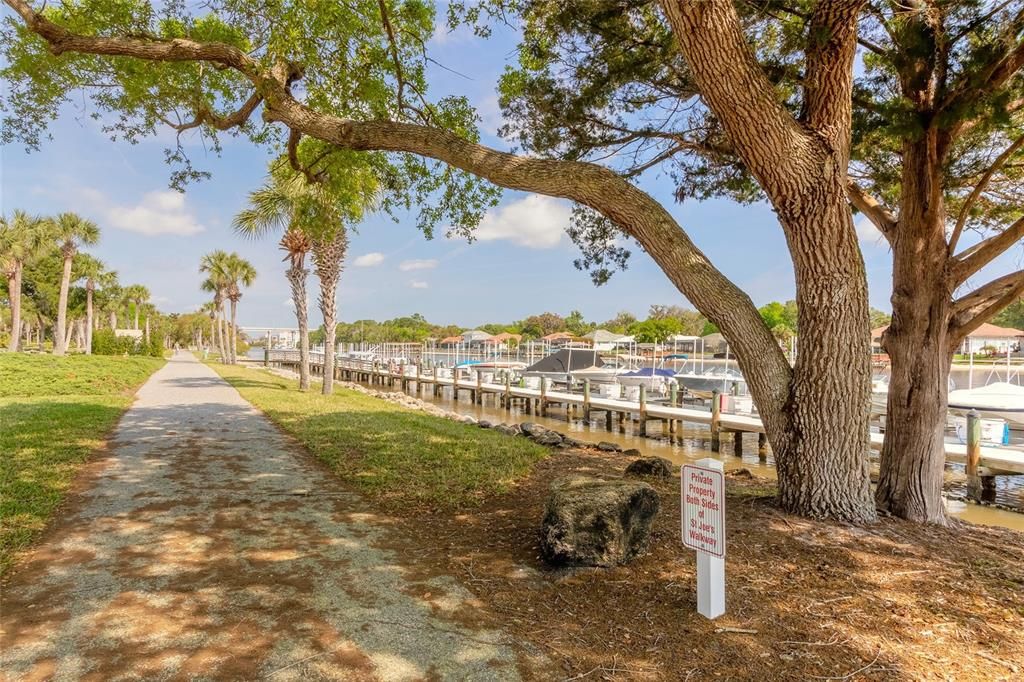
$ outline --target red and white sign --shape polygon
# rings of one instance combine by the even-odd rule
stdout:
[[[723,472],[719,469],[698,465],[688,464],[681,467],[682,537],[685,546],[724,559],[726,549],[724,479]]]

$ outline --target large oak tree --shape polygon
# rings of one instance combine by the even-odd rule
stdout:
[[[428,230],[442,218],[467,233],[493,196],[472,178],[482,177],[499,186],[568,198],[589,209],[574,230],[579,241],[601,244],[609,223],[637,241],[699,310],[731,339],[763,417],[779,468],[781,501],[786,508],[806,514],[861,521],[874,517],[867,472],[868,310],[864,270],[848,202],[857,30],[866,2],[830,0],[800,5],[805,28],[793,39],[801,77],[791,96],[800,104],[795,111],[749,37],[747,21],[732,2],[663,0],[659,17],[668,28],[665,59],[683,64],[707,114],[723,132],[720,142],[776,209],[793,258],[801,334],[799,360],[791,368],[748,297],[713,266],[664,207],[636,187],[621,171],[591,161],[509,154],[478,144],[471,111],[463,98],[427,99],[425,42],[433,29],[433,9],[419,2],[287,2],[270,17],[261,3],[232,0],[208,3],[210,13],[196,18],[174,2],[156,12],[148,3],[95,0],[63,4],[40,14],[24,0],[6,0],[22,20],[7,27],[7,77],[13,80],[4,133],[33,144],[70,90],[87,89],[101,108],[118,112],[110,129],[129,138],[151,133],[162,123],[182,131],[197,130],[214,141],[221,131],[241,131],[261,143],[284,144],[308,135],[341,149],[371,152],[385,189],[385,207],[429,201],[420,222]],[[183,164],[175,180],[198,176],[180,146],[169,157]],[[893,216],[866,193],[857,206],[876,215]],[[611,12],[628,12],[647,3],[608,3]],[[261,109],[264,122],[283,126],[255,126],[252,114]],[[313,174],[317,159],[299,161]],[[583,255],[601,259],[599,246]]]
[[[988,284],[967,281],[1024,237],[1024,76],[1024,2],[922,2],[863,2],[857,15],[859,53],[852,100],[852,136],[846,190],[850,203],[886,238],[893,251],[893,322],[883,340],[892,360],[887,430],[877,500],[881,506],[908,518],[941,521],[944,515],[940,494],[948,369],[952,353],[966,335],[1024,290],[1024,272],[1004,272]],[[583,160],[616,154],[621,174],[632,177],[656,167],[673,175],[679,200],[721,195],[747,202],[771,196],[756,167],[747,163],[736,132],[709,94],[721,81],[703,82],[699,65],[676,50],[675,34],[653,2],[526,2],[518,7],[526,25],[518,67],[505,74],[501,88],[504,108],[511,122],[506,131],[533,152]],[[821,78],[807,50],[831,51],[830,36],[813,25],[826,4],[799,0],[734,3],[760,71],[770,80],[776,98],[797,120],[810,120],[809,90]],[[599,278],[623,255],[587,238],[600,231],[578,230]],[[965,233],[973,243],[963,249]]]

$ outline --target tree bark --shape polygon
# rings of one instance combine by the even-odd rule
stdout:
[[[230,301],[231,320],[230,327],[230,342],[229,346],[230,360],[230,364],[237,364],[237,299],[231,296]]]
[[[133,303],[134,309],[134,325],[133,329],[137,331],[139,330],[139,317],[141,304],[137,301]]]
[[[336,294],[347,246],[347,232],[343,227],[339,227],[333,236],[313,241],[313,258],[317,275],[320,281],[320,307],[324,321],[325,336],[323,384],[322,393],[327,395],[332,393],[334,376],[336,331]]]
[[[109,319],[110,327],[112,332],[116,331],[117,327],[117,314],[115,309],[111,309],[109,312]]]
[[[815,5],[807,51],[807,72],[803,118],[798,123],[784,107],[750,49],[731,0],[662,0],[662,5],[704,99],[719,118],[746,167],[756,176],[778,215],[793,259],[799,320],[799,350],[784,406],[780,409],[759,409],[776,456],[781,504],[788,510],[806,515],[862,522],[875,518],[869,475],[870,328],[866,274],[846,196],[852,109],[852,66],[856,48],[856,19],[863,0],[823,0]]]
[[[92,343],[94,324],[93,293],[93,286],[91,282],[87,282],[86,291],[86,320],[85,343],[85,354],[92,354]]]
[[[66,354],[66,341],[65,336],[67,308],[71,274],[73,253],[64,252],[62,277],[60,287],[56,326],[54,332],[54,341],[53,354],[58,356]]]
[[[896,516],[919,522],[946,523],[946,514],[941,494],[945,461],[944,436],[947,411],[948,375],[952,357],[948,333],[952,309],[952,292],[948,277],[949,256],[945,236],[946,219],[937,129],[928,129],[921,138],[903,144],[902,209],[892,242],[893,266],[892,320],[881,341],[890,358],[891,372],[887,402],[886,431],[881,454],[879,482],[876,491],[876,504]]]
[[[12,270],[9,274],[8,283],[12,314],[11,335],[8,346],[8,351],[15,352],[20,349],[21,319],[22,270],[23,266],[20,262],[16,262]]]
[[[294,303],[299,336],[300,366],[300,390],[308,390],[310,382],[309,358],[308,312],[306,298],[306,281],[308,274],[308,270],[300,267],[290,267],[286,272],[286,276],[290,284],[293,303]]]
[[[228,359],[226,347],[226,328],[224,316],[223,303],[218,305],[217,314],[217,326],[218,348],[221,363],[228,363]]]

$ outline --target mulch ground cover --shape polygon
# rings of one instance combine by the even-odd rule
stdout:
[[[774,482],[755,478],[742,469],[727,476],[727,614],[712,622],[696,614],[695,554],[680,544],[679,478],[651,482],[661,494],[661,510],[655,522],[649,552],[629,565],[612,569],[554,570],[539,559],[538,532],[551,480],[569,474],[618,477],[629,460],[620,454],[574,450],[560,451],[541,462],[509,492],[485,499],[478,508],[454,512],[426,507],[414,508],[382,502],[418,542],[403,549],[419,572],[454,574],[477,594],[481,613],[464,613],[467,619],[495,617],[531,650],[541,650],[560,667],[566,679],[733,679],[870,680],[921,679],[976,680],[1022,679],[1024,675],[1024,533],[954,521],[947,527],[924,527],[889,518],[865,528],[812,521],[783,513],[774,505]]]

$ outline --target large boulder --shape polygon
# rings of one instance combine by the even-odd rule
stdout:
[[[602,451],[611,452],[622,452],[622,447],[615,443],[604,441],[602,441],[597,444],[597,448]]]
[[[671,477],[673,468],[671,462],[665,458],[657,457],[644,457],[635,460],[629,464],[625,470],[625,475],[632,476],[667,478]]]
[[[648,543],[651,525],[660,505],[658,493],[647,483],[624,480],[604,480],[587,477],[570,477],[554,481],[541,526],[541,550],[544,560],[555,565],[610,567],[629,562],[644,551]]]

